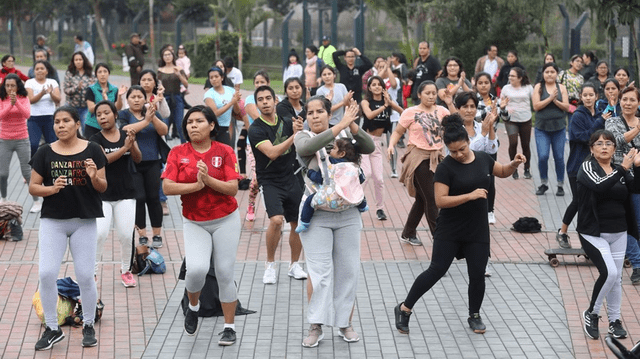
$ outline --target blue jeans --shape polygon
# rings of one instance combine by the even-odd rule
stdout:
[[[179,135],[181,143],[185,143],[186,141],[185,137],[182,130],[182,122],[184,114],[184,102],[180,94],[164,94],[171,111],[171,114],[167,122],[169,126],[173,123]]]
[[[76,107],[76,109],[78,112],[80,118],[81,124],[81,128],[84,135],[86,117],[88,112],[88,107],[84,106],[86,107]]]
[[[565,129],[551,132],[540,130],[536,128],[535,131],[535,138],[538,156],[538,165],[541,178],[544,184],[548,179],[548,162],[551,148],[553,152],[556,174],[559,185],[563,184],[564,180],[565,167],[564,160],[565,133]]]
[[[40,140],[43,135],[45,139],[46,143],[51,143],[57,140],[53,127],[53,115],[45,115],[43,116],[32,116],[27,120],[29,138],[30,142],[31,150],[31,157],[35,154],[38,149]]]
[[[631,263],[633,268],[640,268],[640,247],[637,239],[630,235],[628,235],[627,241],[626,252],[626,256]],[[640,229],[640,194],[631,193],[631,204],[632,204],[636,220],[636,221]]]

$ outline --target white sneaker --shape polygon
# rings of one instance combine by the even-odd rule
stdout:
[[[274,284],[277,282],[276,263],[274,262],[267,262],[265,265],[265,271],[263,277],[263,283],[266,284]]]
[[[392,171],[390,177],[393,178],[398,178],[398,174],[397,171]]]
[[[488,212],[488,220],[489,224],[495,224],[496,222],[496,220],[494,212]]]
[[[30,213],[37,213],[41,211],[42,207],[42,201],[35,201],[32,206],[30,210]]]
[[[308,277],[307,273],[305,272],[304,271],[302,267],[298,262],[295,262],[291,264],[289,268],[288,273],[289,276],[299,280],[303,279],[307,279]]]

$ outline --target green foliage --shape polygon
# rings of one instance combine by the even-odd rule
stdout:
[[[208,70],[217,59],[215,55],[216,53],[216,45],[217,37],[214,33],[198,40],[198,55],[194,56],[194,43],[192,42],[185,44],[187,52],[190,56],[192,62],[192,66],[196,76],[200,77],[205,76]],[[230,55],[234,59],[234,63],[238,64],[237,51],[239,34],[234,32],[222,31],[220,34],[220,59]],[[252,45],[245,37],[243,40],[243,61],[249,61],[252,51]]]
[[[56,52],[61,58],[66,59],[70,59],[73,54],[74,48],[74,42],[67,41],[63,41],[63,42],[57,45],[56,48]]]
[[[477,2],[470,6],[466,0],[436,0],[432,9],[432,23],[437,44],[441,48],[440,53],[458,57],[462,60],[468,76],[472,74],[478,55],[486,53],[486,48],[494,43],[502,54],[511,49],[515,49],[517,44],[524,42],[528,35],[536,30],[535,20],[525,13],[519,12],[514,8],[505,4],[500,4],[500,0],[486,0],[482,2]]]
[[[608,34],[611,39],[617,38],[617,33],[615,24],[612,24],[612,20],[616,20],[621,25],[635,25],[635,20],[640,17],[640,0],[599,0],[594,4],[598,20],[607,30]]]

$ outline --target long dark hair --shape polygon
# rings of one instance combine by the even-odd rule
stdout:
[[[493,93],[494,85],[492,81],[492,76],[488,73],[483,71],[483,72],[476,73],[474,77],[474,84],[477,84],[478,80],[482,77],[486,77],[488,79],[490,86],[489,90],[489,94]],[[474,85],[475,88],[476,86],[476,93],[477,91],[477,86]]]
[[[559,73],[559,69],[557,65],[555,63],[551,62],[543,65],[542,68],[541,73],[542,71],[542,76],[540,81],[538,84],[540,85],[538,91],[539,91],[539,95],[542,96],[543,92],[543,86],[545,86],[545,82],[544,75],[545,70],[550,67],[553,67],[557,74]]]
[[[55,120],[56,115],[61,112],[66,112],[71,116],[75,123],[81,123],[81,120],[78,112],[76,108],[69,105],[63,105],[55,110],[52,116]],[[85,139],[80,132],[80,129],[77,130],[76,136],[81,139]]]
[[[207,106],[201,105],[197,105],[191,107],[184,117],[182,123],[182,131],[185,138],[190,143],[190,138],[188,134],[187,128],[188,124],[187,125],[188,120],[192,113],[200,112],[204,115],[206,119],[209,124],[214,123],[214,129],[210,131],[210,138],[215,139],[220,127],[216,116],[212,109]]]
[[[284,84],[284,89],[285,95],[288,99],[287,93],[287,89],[289,85],[293,82],[298,82],[298,83],[301,87],[303,89],[305,88],[300,78],[296,77],[291,77],[287,79]],[[302,98],[301,99],[302,101]]]
[[[144,75],[149,74],[151,75],[155,85],[152,91],[152,92],[155,96],[157,94],[158,84],[157,74],[152,70],[150,69],[144,69],[146,70],[142,70],[139,75],[139,79],[141,79]]]
[[[448,77],[448,72],[447,67],[448,63],[452,61],[456,62],[459,65],[458,78],[464,70],[464,67],[462,61],[458,58],[454,56],[446,59],[443,64],[443,68],[440,77],[444,78]]]
[[[7,80],[15,80],[17,85],[17,95],[25,97],[29,96],[28,95],[23,83],[19,76],[13,73],[9,73],[5,78],[2,83],[0,87],[0,99],[3,100],[7,98],[8,94],[5,87],[5,84]]]
[[[377,76],[372,76],[368,79],[367,83],[366,96],[366,100],[370,102],[373,101],[373,95],[370,90],[371,83],[375,80],[377,80],[383,89],[384,90],[385,89],[385,85],[384,81],[381,77],[376,75]],[[384,101],[384,96],[382,98]]]
[[[175,63],[176,58],[176,54],[171,50],[166,47],[161,50],[160,58],[158,61],[158,67],[163,67],[167,65],[163,58],[163,54],[167,51],[169,51],[172,55],[172,63],[175,67],[176,65],[176,61]]]
[[[83,65],[82,67],[86,75],[90,77],[92,72],[92,65],[86,56],[82,51],[77,51],[72,55],[70,63],[68,66],[67,71],[69,71],[73,76],[77,75],[78,71],[74,63],[74,59],[76,55],[80,55],[81,56],[83,61]]]
[[[526,71],[519,67],[513,67],[509,70],[511,71],[515,71],[516,75],[520,80],[521,78],[521,86],[524,86],[532,84],[531,83]]]
[[[463,124],[463,120],[458,113],[456,113],[449,115],[445,116],[442,120],[442,125],[444,129],[443,138],[445,145],[448,145],[454,142],[461,141],[469,141],[469,137],[466,129]]]

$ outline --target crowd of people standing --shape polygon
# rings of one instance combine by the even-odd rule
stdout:
[[[386,221],[384,160],[390,160],[390,178],[398,178],[414,201],[399,240],[413,246],[423,245],[416,230],[424,215],[434,242],[432,264],[417,278],[405,300],[393,309],[398,331],[409,334],[409,320],[414,303],[444,275],[455,257],[467,259],[469,278],[469,327],[478,334],[487,330],[480,316],[490,251],[490,225],[495,223],[495,177],[519,179],[518,167],[524,164],[523,179],[532,179],[530,141],[534,131],[541,184],[534,193],[541,196],[549,190],[548,161],[552,152],[556,170],[557,196],[564,196],[565,144],[568,138],[570,149],[566,172],[573,197],[556,237],[561,248],[572,247],[566,230],[577,213],[580,243],[599,270],[590,307],[584,312],[586,334],[597,339],[597,316],[606,296],[611,332],[616,337],[627,336],[620,321],[620,292],[621,260],[626,252],[634,267],[632,283],[640,283],[640,251],[636,227],[640,226],[640,194],[629,172],[640,165],[640,121],[637,114],[640,96],[624,68],[610,74],[609,65],[592,54],[574,55],[562,72],[551,53],[546,55],[534,85],[512,49],[504,61],[493,44],[476,63],[472,77],[458,57],[447,58],[441,66],[426,42],[421,42],[413,65],[400,52],[370,60],[359,48],[336,49],[326,35],[320,48],[306,46],[304,64],[293,50],[284,69],[284,93],[281,99],[270,85],[269,74],[260,70],[253,76],[254,94],[243,99],[239,88],[244,78],[231,59],[217,60],[207,72],[208,88],[201,101],[185,112],[191,65],[184,47],[162,46],[157,72],[143,67],[147,45],[134,33],[125,51],[130,69],[130,87],[111,84],[109,65],[95,62],[91,46],[79,35],[62,84],[47,59],[52,52],[41,41],[34,50],[34,64],[29,77],[16,69],[14,56],[3,56],[0,95],[0,196],[6,200],[9,164],[15,151],[34,202],[30,212],[40,212],[40,288],[47,326],[35,348],[44,351],[65,337],[55,320],[55,277],[67,244],[73,254],[80,289],[90,314],[97,295],[94,277],[112,223],[121,248],[121,282],[128,288],[138,285],[131,272],[132,234],[136,229],[138,242],[153,248],[162,248],[163,204],[168,194],[181,196],[188,304],[183,327],[188,335],[195,335],[200,327],[200,296],[213,258],[225,323],[219,345],[234,345],[236,338],[234,319],[237,297],[233,271],[243,219],[255,221],[257,193],[262,193],[268,219],[264,284],[277,284],[279,276],[275,256],[286,221],[292,228],[288,236],[291,256],[286,275],[307,282],[309,330],[301,345],[315,348],[324,337],[323,326],[339,327],[339,335],[350,344],[361,339],[352,324],[360,267],[361,212],[368,210],[367,202],[350,203],[343,197],[335,204],[323,204],[319,196],[310,202],[313,209],[297,227],[305,198],[317,195],[319,187],[340,182],[338,167],[343,157],[356,166],[364,187],[371,183],[376,219]],[[509,165],[497,163],[497,125],[502,119],[508,136]],[[251,179],[248,211],[242,215],[235,197],[246,170]],[[82,346],[96,346],[93,316],[85,315]],[[404,146],[401,171],[396,171],[398,149]],[[178,138],[180,144],[171,148],[164,139]],[[628,224],[617,215],[634,213]],[[586,218],[602,218],[599,228]],[[152,233],[147,233],[147,213]],[[627,186],[616,184],[624,177]],[[67,104],[60,106],[64,92]]]

